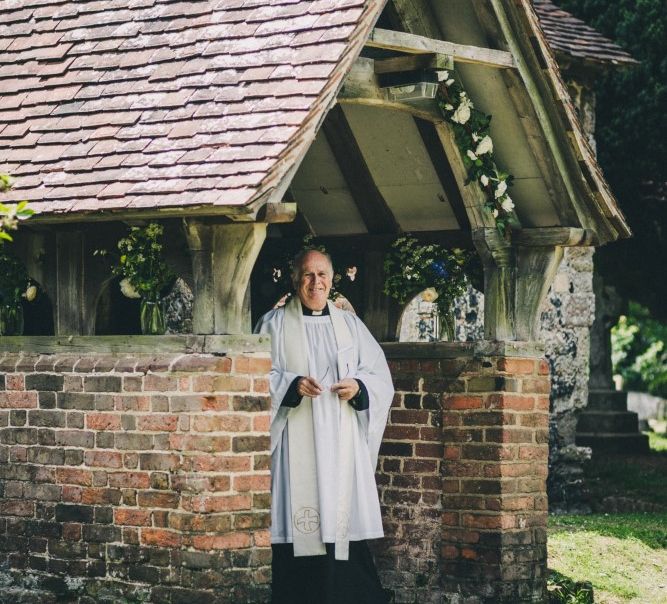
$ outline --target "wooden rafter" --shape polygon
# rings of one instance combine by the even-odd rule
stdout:
[[[444,150],[437,132],[433,124],[419,118],[413,118],[425,147],[444,190],[452,210],[461,229],[468,231],[471,227],[461,194],[451,167]]]
[[[369,233],[398,233],[400,229],[398,224],[386,201],[376,185],[369,168],[358,145],[347,119],[341,107],[337,105],[332,108],[323,124],[322,129],[349,188],[356,205]]]
[[[459,44],[407,33],[375,28],[366,42],[366,46],[409,53],[438,53],[453,57],[454,61],[484,65],[499,68],[517,68],[512,54],[506,51]]]

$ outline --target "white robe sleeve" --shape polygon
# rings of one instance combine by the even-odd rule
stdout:
[[[271,454],[279,442],[287,422],[287,418],[290,408],[280,406],[289,387],[298,374],[287,370],[285,366],[285,356],[283,335],[284,309],[280,308],[266,313],[260,320],[255,328],[254,333],[267,334],[271,336],[272,358],[272,366],[270,374],[271,413]]]
[[[358,357],[355,374],[348,376],[361,380],[367,389],[369,397],[369,409],[357,413],[362,430],[366,435],[372,466],[376,467],[383,434],[394,395],[394,389],[392,380],[383,350],[360,319],[350,313],[346,313],[346,318],[351,329],[357,345]]]

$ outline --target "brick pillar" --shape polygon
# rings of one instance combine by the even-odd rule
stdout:
[[[546,490],[548,447],[549,389],[548,365],[544,359],[515,350],[516,357],[504,354],[476,355],[475,361],[458,376],[464,383],[463,392],[443,393],[443,436],[447,444],[443,463],[442,576],[445,592],[457,592],[477,598],[469,602],[498,603],[545,602],[547,501]]]
[[[380,490],[386,537],[374,547],[384,587],[392,591],[395,604],[455,602],[459,604],[514,604],[546,601],[546,552],[548,425],[549,391],[548,366],[536,345],[492,342],[458,343],[428,344],[385,344],[397,392],[382,445],[377,477]]]

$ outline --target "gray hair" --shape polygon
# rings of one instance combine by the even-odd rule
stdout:
[[[302,275],[302,268],[305,257],[309,254],[314,252],[320,254],[326,258],[331,269],[331,271],[333,276],[333,264],[331,256],[325,251],[318,250],[318,249],[311,248],[309,249],[303,249],[294,256],[292,263],[292,282],[295,288],[297,287]]]

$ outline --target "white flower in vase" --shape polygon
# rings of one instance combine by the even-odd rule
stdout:
[[[487,175],[483,174],[482,174],[480,178],[480,180],[481,184],[485,187],[488,186],[489,182],[489,179]]]
[[[474,161],[478,159],[474,152],[471,150],[467,150],[466,155],[473,161]]]
[[[141,297],[139,293],[130,282],[128,278],[125,278],[120,281],[120,288],[123,295],[128,298],[134,299],[138,299]]]

